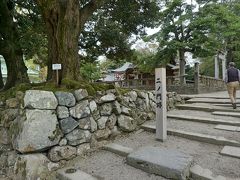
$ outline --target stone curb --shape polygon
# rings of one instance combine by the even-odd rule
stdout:
[[[212,104],[219,103],[217,104],[227,105],[231,104],[229,100],[225,99],[227,100],[222,100],[221,102],[212,100],[205,99],[207,100],[199,99],[195,98],[197,99],[191,99],[186,101],[187,104],[192,103],[205,103]],[[239,104],[238,102],[237,104]]]
[[[190,99],[195,98],[206,98],[221,99],[229,99],[229,97],[227,96],[205,96],[193,95],[189,95],[185,94],[187,95],[182,95],[180,94],[181,97],[184,98]],[[240,98],[237,97],[237,99],[240,99]]]
[[[214,111],[214,109],[209,107],[201,106],[197,105],[199,106],[188,104],[179,104],[181,105],[176,105],[177,110],[178,109],[185,110],[194,110],[203,111],[210,112]]]
[[[214,112],[216,111],[212,112],[213,115],[217,115],[226,116],[239,117],[240,117],[240,112]]]
[[[168,129],[167,132],[168,135],[171,135],[186,138],[191,140],[195,140],[207,143],[219,145],[224,145],[235,146],[240,147],[240,143],[236,141],[230,140],[227,139],[223,137],[207,135],[198,133],[187,132],[178,130],[170,129]],[[153,125],[143,125],[140,127],[147,131],[154,132],[156,131],[156,127]]]
[[[233,180],[235,179],[228,178],[221,176],[217,176],[212,173],[209,169],[205,169],[198,165],[194,165],[194,166],[190,168],[191,178],[195,180]]]
[[[233,112],[239,112],[240,114],[240,110],[239,109],[233,110],[235,109],[230,109],[214,107],[209,107],[197,105],[189,104],[182,104],[180,105],[176,105],[177,110],[178,109],[185,110],[189,110],[204,111],[209,112],[218,111]]]
[[[148,147],[143,147],[138,149],[138,150],[133,152],[128,155],[126,160],[127,164],[132,166],[138,169],[140,169],[148,173],[155,174],[171,179],[182,180],[186,180],[188,176],[189,178],[190,172],[190,167],[192,163],[193,159],[192,155],[186,154],[175,149],[171,149],[155,147],[147,146]]]
[[[227,125],[240,126],[240,122],[232,121],[221,120],[217,120],[212,118],[196,117],[191,116],[179,115],[167,115],[168,118],[173,118],[183,120],[197,122],[207,123],[214,124],[220,124]]]
[[[125,147],[121,145],[113,143],[109,144],[105,145],[104,144],[103,149],[109,151],[118,155],[126,157],[126,156],[132,152],[133,152],[133,149],[131,148]]]
[[[232,104],[211,104],[215,106],[226,107],[232,107]]]
[[[223,146],[225,147],[221,150],[220,154],[223,155],[232,157],[237,158],[239,158],[240,160],[240,148],[239,147],[227,146]]]
[[[80,170],[72,167],[67,167],[69,168],[64,168],[57,171],[57,175],[56,176],[58,180],[97,180],[99,179],[95,177]]]
[[[220,125],[215,126],[214,129],[224,130],[227,131],[236,132],[240,132],[240,127],[238,126],[233,126],[218,124]]]

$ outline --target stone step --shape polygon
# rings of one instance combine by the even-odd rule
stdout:
[[[57,171],[57,175],[56,176],[58,180],[98,180],[100,179],[93,176],[78,169],[71,167],[67,167],[69,168],[64,168]]]
[[[201,123],[197,122],[192,122],[188,121],[188,122],[180,120],[170,119],[168,119],[167,126],[168,129],[172,129],[180,131],[184,131],[202,134],[208,135],[210,136],[223,137],[227,139],[238,141],[240,144],[239,133],[240,132],[234,131],[227,131],[223,130],[215,129],[216,125],[212,124]],[[237,127],[236,125],[235,127]],[[149,122],[150,124],[150,121]]]
[[[229,97],[228,99],[221,99],[205,98],[192,98],[194,99],[190,99],[185,102],[188,103],[202,103],[217,104],[215,103],[220,104],[231,104]]]
[[[217,129],[228,131],[240,132],[240,127],[239,126],[235,126],[221,125],[222,124],[218,125],[214,128]]]
[[[228,116],[236,117],[240,117],[240,112],[225,112],[217,111],[213,111],[212,114],[215,115]]]
[[[126,147],[115,143],[111,143],[106,145],[105,146],[104,144],[103,149],[119,155],[122,156],[126,156],[130,153],[134,151],[132,150],[134,149]]]
[[[185,138],[202,142],[219,145],[223,145],[236,146],[240,147],[240,142],[232,140],[227,139],[223,137],[217,136],[208,135],[199,133],[188,132],[180,130],[172,129],[168,129],[167,132],[168,135],[171,135]],[[145,124],[140,127],[147,131],[154,132],[156,131],[156,126],[154,125]]]
[[[224,146],[224,147],[220,153],[220,154],[233,157],[238,158],[240,158],[240,148],[238,147],[228,146]]]
[[[226,94],[226,95],[217,96],[215,95],[203,95],[205,94],[197,95],[190,95],[192,94],[186,95],[182,95],[180,94],[181,97],[185,99],[199,98],[203,98],[210,99],[208,98],[217,99],[229,99],[229,97],[227,93]],[[240,99],[238,96],[237,99]]]
[[[172,114],[168,114],[167,117],[170,118],[178,119],[186,121],[190,121],[197,122],[213,124],[220,124],[236,126],[240,126],[240,120],[239,122],[235,121],[224,120],[211,118],[203,117],[190,116],[184,115]]]
[[[202,111],[211,112],[218,111],[233,112],[240,112],[240,110],[238,109],[233,109],[230,107],[228,108],[224,107],[214,106],[202,104],[198,103],[200,104],[194,105],[196,104],[184,104],[176,105],[176,108],[183,110],[191,110]]]
[[[167,148],[151,147],[143,147],[145,148],[140,148],[140,149],[131,153],[127,156],[127,164],[128,164],[134,167],[142,170],[146,172],[156,174],[171,179],[184,180],[188,178],[190,173],[189,171],[191,164],[193,160],[193,157],[189,155],[176,150],[166,149]]]
[[[211,104],[215,106],[226,107],[232,107],[232,104]]]

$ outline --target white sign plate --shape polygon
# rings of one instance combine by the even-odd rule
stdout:
[[[61,64],[52,64],[52,69],[55,70],[60,70],[61,68]]]

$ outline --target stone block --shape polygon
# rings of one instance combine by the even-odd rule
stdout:
[[[28,108],[43,109],[53,109],[55,110],[58,104],[57,98],[55,96],[53,92],[47,91],[33,90],[30,90],[26,91],[24,99],[24,107]]]
[[[61,169],[57,171],[57,178],[60,180],[97,180],[97,178],[95,178],[95,177],[80,170],[73,168],[63,168],[65,169]]]
[[[13,140],[13,144],[15,149],[22,153],[36,152],[43,151],[54,145],[58,144],[62,135],[61,131],[60,130],[57,118],[55,114],[52,110],[26,110],[26,120],[25,118],[21,118],[21,119],[17,121],[15,125],[11,126],[10,130],[14,133],[16,138]]]
[[[74,95],[77,101],[80,101],[88,96],[88,94],[87,90],[83,89],[79,89],[74,91]]]
[[[220,153],[220,154],[229,156],[237,158],[240,158],[240,148],[238,147],[228,146],[224,146],[224,147]]]
[[[213,173],[213,172],[208,169],[205,169],[198,165],[194,165],[194,166],[190,168],[191,178],[194,180],[231,180],[231,178],[226,178],[222,176],[218,176],[214,174]]]
[[[127,156],[127,164],[140,169],[144,171],[149,173],[153,173],[167,178],[181,180],[186,180],[189,175],[189,170],[193,159],[190,155],[180,152],[176,150],[166,149],[162,149],[158,147],[144,147],[135,152],[131,153]]]
[[[126,156],[130,153],[134,151],[133,150],[132,148],[125,147],[121,145],[113,143],[109,144],[108,144],[103,147],[104,149],[113,153],[117,154],[121,156]]]
[[[59,91],[54,94],[56,95],[58,102],[58,104],[62,106],[72,107],[75,106],[76,102],[76,100],[72,93],[66,92],[61,92]]]
[[[77,127],[79,126],[79,124],[76,120],[71,117],[67,117],[69,118],[62,119],[60,122],[60,126],[63,133],[66,134],[72,131]]]
[[[100,103],[103,103],[115,101],[116,97],[114,94],[110,93],[109,93],[106,95],[101,97],[100,99]]]

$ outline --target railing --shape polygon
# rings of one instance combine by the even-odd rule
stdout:
[[[123,80],[107,82],[108,83],[114,84],[119,86],[120,87],[124,88],[139,89],[144,89],[148,90],[151,89],[151,90],[155,89],[155,79],[153,78],[145,78],[143,79],[133,79]],[[179,85],[179,81],[177,79],[181,78],[179,77],[181,76],[167,76],[166,78],[166,82],[167,86],[176,85],[177,81]],[[193,83],[195,82],[191,81],[186,80],[187,83]]]
[[[225,82],[221,79],[215,79],[214,77],[204,76],[200,75],[199,77],[200,83],[206,86],[207,87],[214,88],[218,87],[216,88],[224,88],[225,86]]]
[[[208,91],[206,92],[221,90],[225,89],[225,85],[224,81],[220,79],[216,79],[212,77],[206,76],[201,76],[201,75],[196,77],[195,81],[187,80],[186,79],[186,84],[182,85],[179,84],[179,80],[180,76],[167,76],[166,79],[167,89],[170,91],[175,91],[181,93],[199,93],[204,91],[202,90]],[[134,89],[153,90],[155,89],[155,79],[153,78],[146,78],[144,79],[132,79],[117,81],[112,81],[107,83],[109,83],[114,84],[122,88]],[[201,88],[203,87],[199,85],[202,84],[204,88],[204,89]]]

